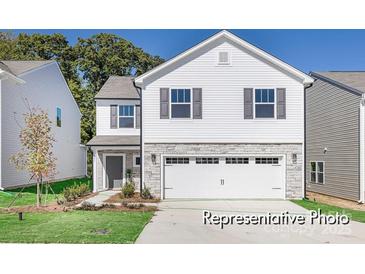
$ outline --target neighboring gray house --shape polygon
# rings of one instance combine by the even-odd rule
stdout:
[[[315,80],[312,87],[308,88],[306,92],[306,177],[307,191],[311,191],[356,201],[364,202],[364,181],[365,131],[365,118],[364,114],[365,92],[365,72],[312,72],[311,75]]]
[[[126,170],[130,169],[133,174],[133,179],[137,188],[139,191],[140,163],[140,99],[139,94],[133,83],[133,78],[129,77],[115,76],[111,76],[95,96],[96,106],[96,136],[89,141],[87,145],[90,146],[93,152],[93,169],[94,191],[98,191],[107,189],[120,188],[126,179]]]

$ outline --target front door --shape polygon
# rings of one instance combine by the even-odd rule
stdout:
[[[111,189],[116,188],[121,188],[123,179],[123,156],[106,156],[106,187]]]

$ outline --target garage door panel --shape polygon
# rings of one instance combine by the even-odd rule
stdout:
[[[249,157],[249,161],[239,160],[230,158],[228,162],[225,156],[213,156],[219,158],[219,164],[208,164],[209,157],[189,157],[189,164],[181,164],[165,165],[164,170],[165,185],[164,194],[164,198],[262,198],[284,198],[284,167],[282,161],[282,157],[276,157],[275,165],[270,163],[274,162],[273,157],[265,158]]]

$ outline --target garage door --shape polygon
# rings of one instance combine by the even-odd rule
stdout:
[[[164,198],[202,198],[211,199],[216,198],[220,199],[229,198],[260,198],[280,199],[284,198],[285,171],[282,157],[250,157],[246,156],[232,157],[215,156],[207,157],[194,157],[168,157],[164,158]]]

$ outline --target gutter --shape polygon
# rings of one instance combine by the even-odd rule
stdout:
[[[360,119],[359,124],[360,128],[359,133],[360,131],[359,142],[360,142],[359,147],[359,155],[360,153],[359,162],[360,167],[359,170],[360,175],[359,178],[360,186],[359,188],[360,192],[359,203],[364,203],[365,201],[365,94],[362,94],[362,96],[360,102],[360,112],[359,110]]]
[[[307,193],[307,166],[306,147],[307,139],[306,135],[307,131],[306,126],[306,93],[307,89],[308,89],[313,86],[313,83],[310,84],[304,87],[304,127],[304,134],[303,159],[304,165],[303,163],[304,169],[304,174],[303,178],[304,182],[304,193],[303,198],[306,199],[307,197],[306,193]]]
[[[142,89],[138,86],[136,84],[134,80],[133,79],[133,84],[139,94],[140,98],[140,195],[142,195],[143,185],[143,163],[144,165],[143,157],[142,152],[143,154],[142,134],[142,117],[143,113],[142,108]]]

